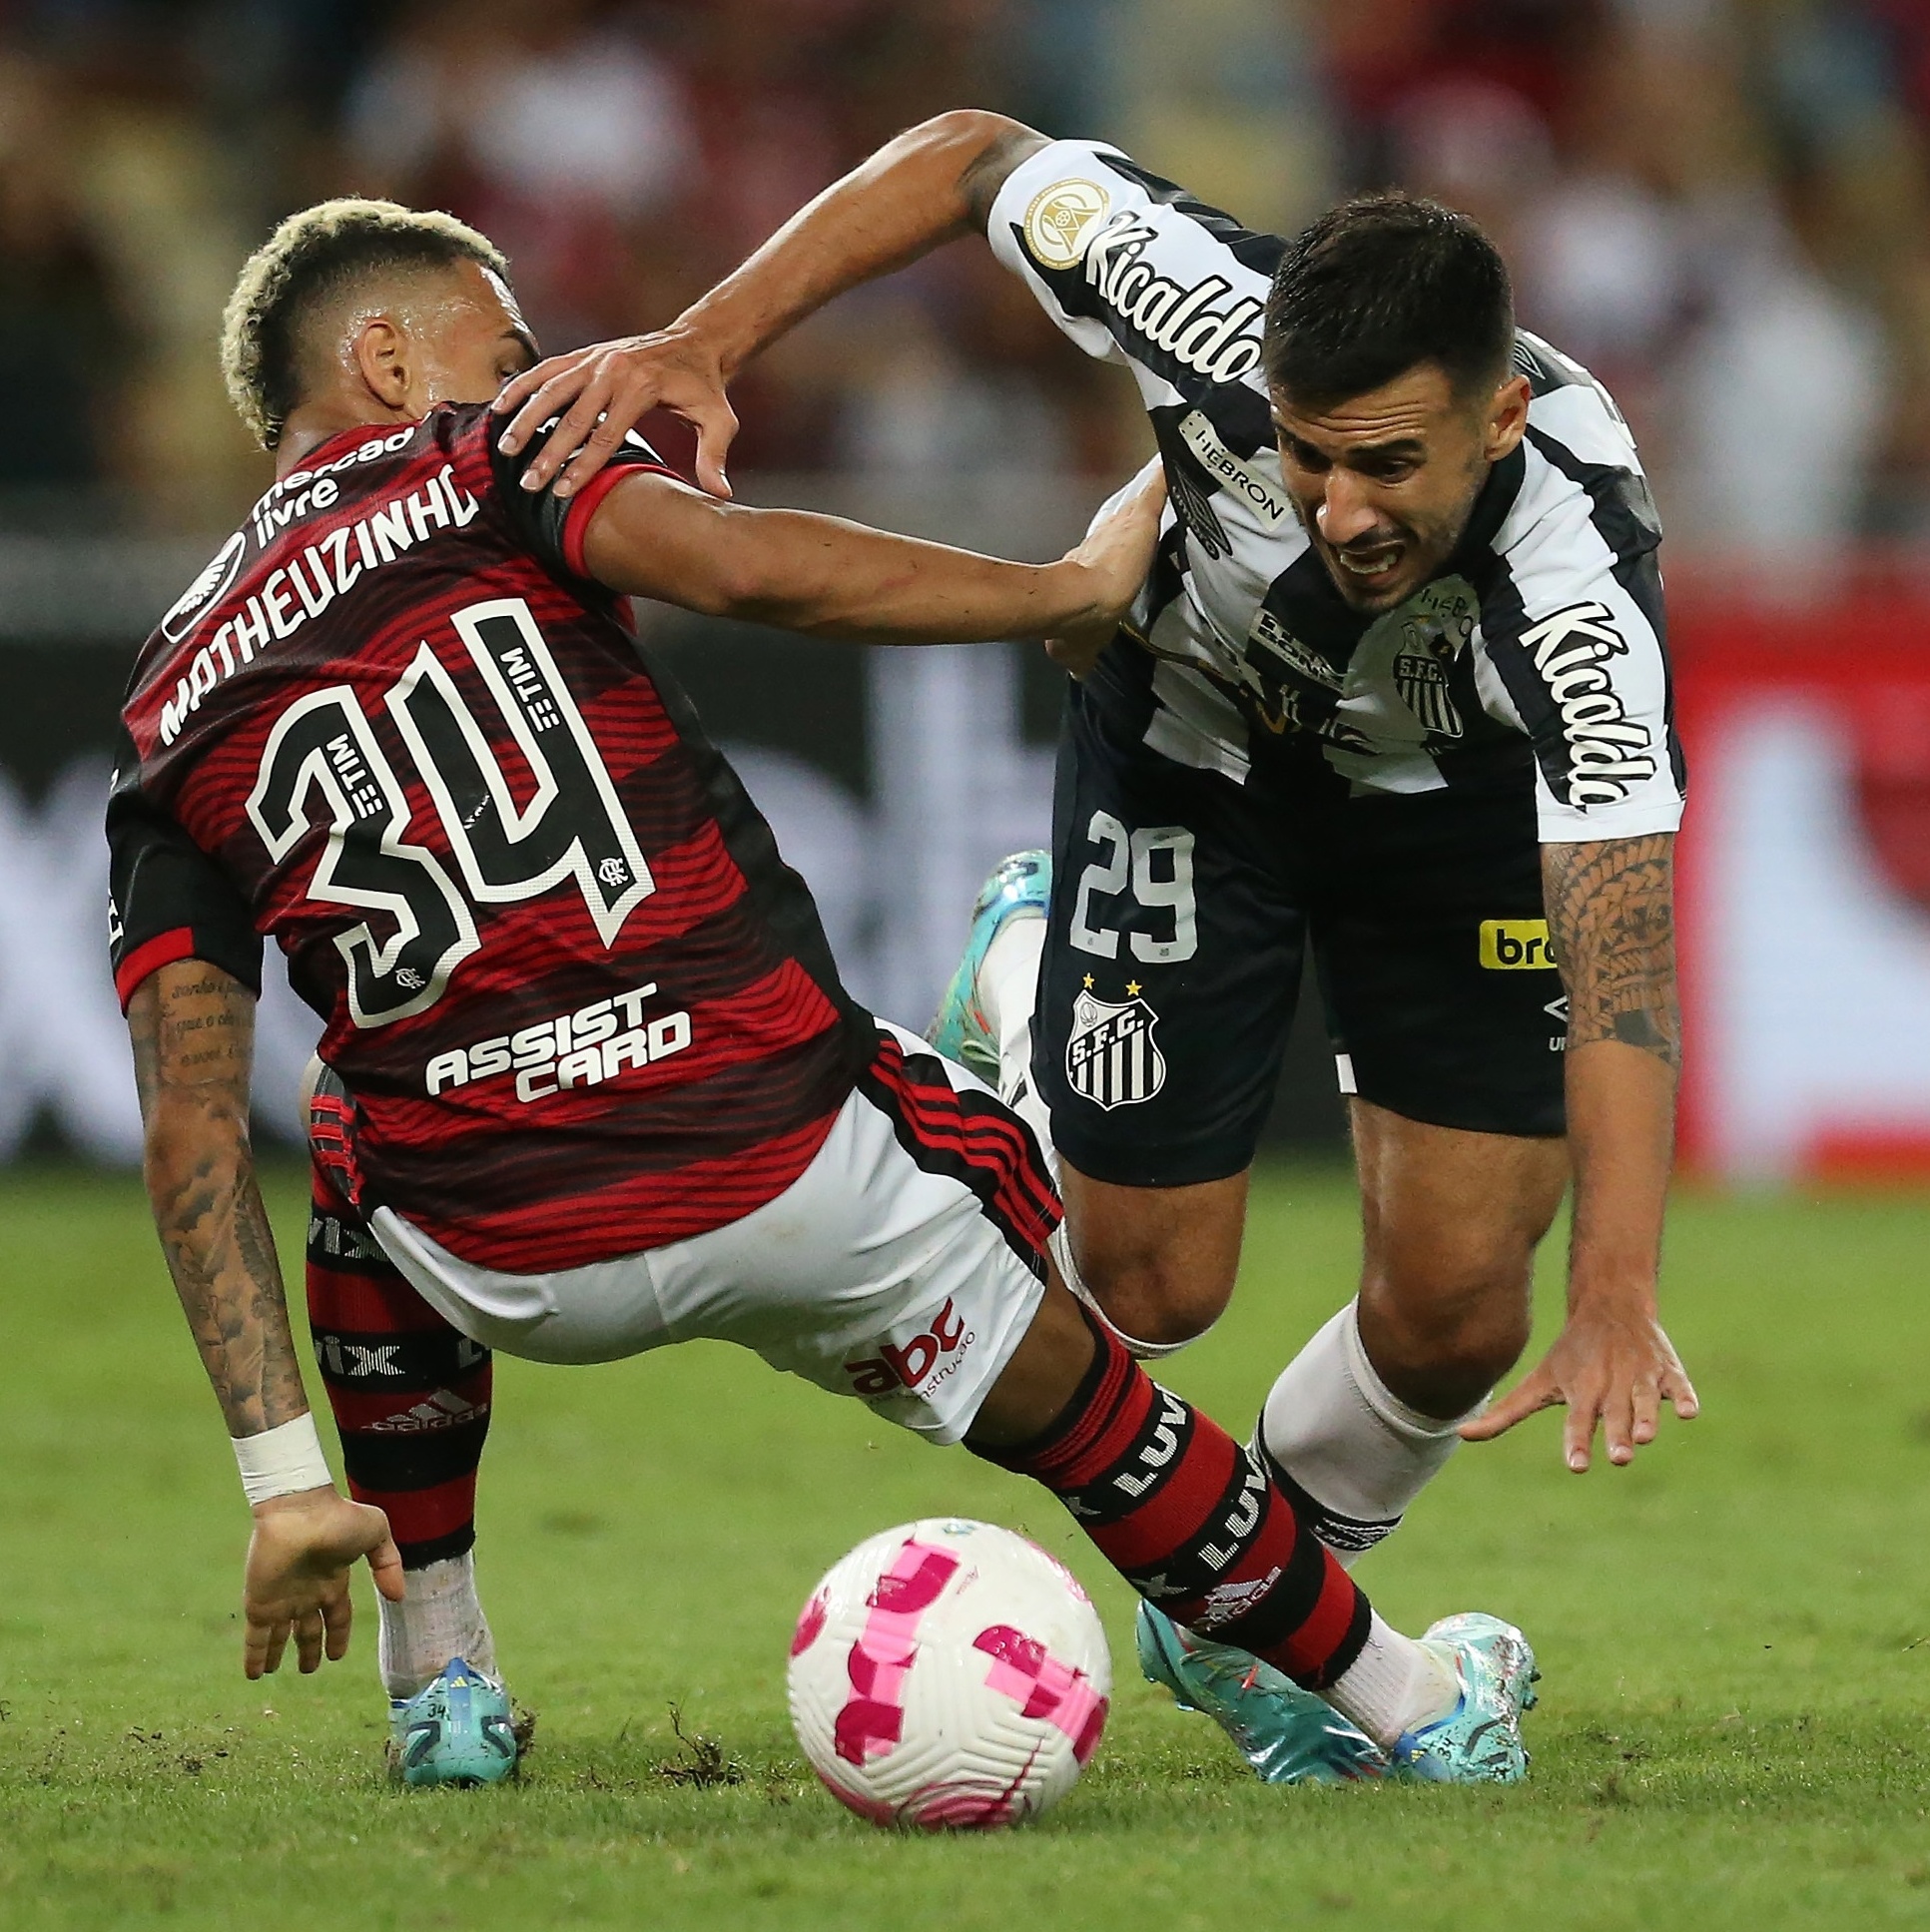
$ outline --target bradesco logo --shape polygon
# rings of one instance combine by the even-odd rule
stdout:
[[[1486,969],[1552,969],[1558,966],[1546,920],[1491,920],[1482,922],[1480,930],[1480,964]]]
[[[846,1363],[845,1371],[852,1379],[853,1393],[862,1397],[885,1396],[902,1388],[929,1394],[956,1369],[975,1337],[956,1311],[954,1302],[948,1298],[929,1330],[917,1334],[904,1344],[882,1343],[879,1356]]]

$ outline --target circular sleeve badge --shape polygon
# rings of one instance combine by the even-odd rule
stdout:
[[[1028,252],[1040,266],[1053,269],[1069,268],[1080,259],[1091,234],[1109,211],[1109,196],[1100,185],[1079,178],[1054,183],[1035,196],[1026,211],[1021,229]]]

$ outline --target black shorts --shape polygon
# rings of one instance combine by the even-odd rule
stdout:
[[[1109,730],[1093,697],[1075,688],[1059,755],[1054,814],[1054,883],[1034,1033],[1033,1074],[1050,1107],[1056,1148],[1081,1174],[1122,1185],[1176,1186],[1229,1176],[1250,1164],[1273,1099],[1310,944],[1343,1089],[1407,1117],[1450,1127],[1523,1136],[1562,1135],[1567,1004],[1547,941],[1532,778],[1513,789],[1351,797],[1334,781],[1268,789],[1179,765]]]

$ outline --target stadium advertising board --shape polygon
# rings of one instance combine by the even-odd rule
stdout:
[[[1683,607],[1677,622],[1677,716],[1692,766],[1679,907],[1689,1047],[1683,1112],[1684,1150],[1696,1165],[1739,1180],[1930,1175],[1930,602],[1907,596],[1868,597],[1824,613]]]
[[[863,655],[840,647],[670,622],[661,642],[776,830],[784,856],[810,880],[851,990],[883,1011],[928,1016],[953,967],[976,885],[1005,851],[1043,842],[1048,831],[1051,751],[1022,735],[1019,661],[1014,651],[966,649]],[[0,722],[0,1160],[15,1154],[38,1120],[67,1145],[94,1158],[126,1163],[139,1155],[139,1129],[127,1042],[106,964],[106,854],[101,832],[117,699],[132,654],[125,644],[85,638],[1,642],[20,709]],[[258,1038],[260,1115],[273,1135],[293,1133],[295,1089],[319,1026],[288,990],[271,958]]]
[[[1892,1173],[1930,1177],[1930,603],[1901,595],[1828,613],[1734,612],[1686,595],[1676,609],[1677,711],[1693,770],[1680,911],[1690,1046],[1683,1110],[1683,1152],[1695,1167],[1743,1181]],[[884,1011],[922,1021],[951,971],[974,889],[996,858],[1046,837],[1057,691],[1050,667],[1010,648],[872,653],[660,613],[652,634],[772,820],[785,855],[811,882],[852,990]],[[140,1148],[127,1046],[106,967],[101,814],[120,692],[140,629],[208,560],[172,545],[86,559],[1,557],[0,649],[10,696],[0,715],[0,1161],[15,1156],[35,1131],[91,1158],[128,1163]],[[259,1040],[261,1118],[281,1136],[316,1024],[271,970]],[[1302,1023],[1277,1126],[1303,1141],[1331,1134],[1336,1118],[1316,1026]],[[84,608],[63,587],[79,580],[102,589]]]

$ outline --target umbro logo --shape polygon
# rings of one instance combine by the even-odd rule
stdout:
[[[1565,994],[1545,1004],[1544,1010],[1561,1026],[1562,1031],[1549,1039],[1549,1050],[1554,1053],[1567,1051],[1569,1029],[1571,1025],[1571,1011],[1569,995]]]

